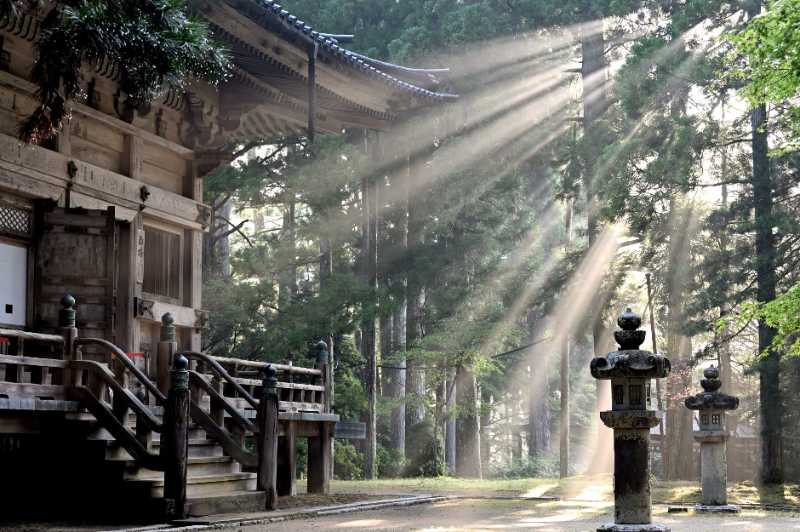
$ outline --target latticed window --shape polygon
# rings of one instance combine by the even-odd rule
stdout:
[[[145,227],[144,273],[143,290],[150,294],[161,296],[177,301],[181,299],[182,263],[182,240],[181,235],[151,227]]]
[[[31,211],[4,203],[0,203],[0,234],[4,234],[25,237],[31,237],[33,228],[32,215]]]

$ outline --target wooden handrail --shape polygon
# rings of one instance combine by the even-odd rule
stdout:
[[[188,358],[191,359],[199,360],[205,363],[223,380],[229,384],[254,408],[258,409],[258,404],[250,394],[237,382],[234,379],[215,358],[203,353],[195,352],[183,352],[182,354]]]
[[[305,375],[322,376],[321,370],[312,368],[306,368],[290,365],[256,361],[242,359],[223,357],[205,355],[213,359],[221,364],[237,364],[241,366],[264,369],[268,366],[271,366],[278,371],[288,373],[300,375]]]
[[[134,459],[143,467],[153,470],[164,470],[164,461],[157,455],[150,453],[146,447],[116,417],[113,412],[86,387],[80,386],[73,389],[73,392],[79,400],[101,423]]]
[[[207,432],[212,438],[217,440],[223,448],[226,453],[246,468],[253,468],[257,466],[258,460],[256,455],[246,450],[234,440],[230,433],[225,428],[220,426],[195,402],[191,400],[190,405],[190,413],[192,420]]]
[[[56,368],[65,369],[70,362],[59,359],[23,356],[7,355],[0,355],[0,364],[10,364],[24,366]]]
[[[41,341],[51,343],[63,344],[64,340],[63,336],[50,334],[36,333],[13,329],[6,329],[0,328],[0,336],[18,338],[25,340],[30,340]]]
[[[158,403],[162,404],[166,402],[166,397],[158,388],[133,362],[127,355],[127,354],[114,344],[104,339],[92,338],[79,338],[75,340],[75,345],[100,345],[110,350],[116,357],[156,399]]]
[[[221,403],[225,411],[243,428],[247,431],[253,433],[258,433],[258,428],[251,422],[242,416],[238,410],[232,405],[198,373],[195,371],[190,371],[190,384],[194,386],[200,386],[212,399]]]
[[[142,403],[133,393],[118,382],[113,374],[108,369],[98,362],[87,360],[75,360],[70,362],[70,366],[76,369],[87,370],[91,372],[102,379],[104,383],[114,391],[115,397],[121,396],[125,397],[127,403],[135,412],[137,416],[145,420],[149,427],[156,432],[161,432],[163,427],[162,423],[153,415],[149,408]]]

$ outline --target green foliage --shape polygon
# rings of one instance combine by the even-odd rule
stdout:
[[[769,350],[775,350],[787,356],[800,358],[800,305],[800,283],[769,302],[761,304],[752,301],[743,305],[739,314],[734,318],[723,319],[718,322],[717,326],[721,329],[728,327],[732,321],[735,326],[740,326],[754,320],[760,320],[775,329],[776,333]],[[766,356],[767,352],[761,355]]]
[[[336,440],[334,447],[334,475],[336,479],[343,480],[362,480],[364,468],[363,461],[363,454],[358,452],[352,442],[345,440]]]
[[[755,104],[767,102],[777,102],[796,96],[800,85],[800,0],[774,0],[768,3],[767,13],[752,19],[744,30],[729,37],[737,52],[744,55],[747,63],[741,67],[740,75],[748,81],[744,94]]]
[[[444,464],[441,441],[430,421],[424,421],[407,428],[406,436],[407,448],[406,465],[402,476],[409,477],[436,477],[444,474]]]
[[[20,137],[27,142],[38,142],[49,138],[59,130],[68,114],[67,101],[82,96],[81,69],[83,65],[93,66],[106,59],[118,65],[120,89],[126,94],[125,112],[132,114],[133,110],[142,108],[170,87],[181,91],[192,78],[215,83],[225,78],[229,67],[226,54],[210,38],[205,24],[188,15],[185,0],[130,0],[115,2],[96,0],[65,0],[54,3],[41,24],[38,44],[39,54],[32,72],[33,80],[38,84],[40,105],[21,127]]]
[[[559,474],[559,465],[557,457],[549,456],[540,456],[534,457],[524,456],[523,458],[506,463],[493,464],[487,477],[495,479],[545,478],[557,477]]]

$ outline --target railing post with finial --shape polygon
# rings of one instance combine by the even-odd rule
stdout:
[[[173,317],[170,313],[166,313],[162,316],[161,323],[161,333],[157,351],[156,371],[157,375],[157,385],[160,391],[166,395],[170,385],[170,369],[173,364],[173,358],[177,350],[176,330]]]
[[[59,330],[64,339],[63,354],[63,360],[68,361],[77,360],[79,356],[75,348],[75,341],[78,336],[78,330],[76,326],[76,312],[75,308],[76,302],[75,298],[69,294],[65,294],[61,300],[61,308],[59,312]],[[68,388],[74,386],[78,383],[77,377],[77,373],[70,371],[65,371],[64,383]]]
[[[258,469],[257,486],[260,491],[266,491],[265,510],[275,510],[277,506],[277,468],[278,446],[278,410],[277,371],[269,364],[265,369],[262,385],[262,395],[259,402],[258,419]]]
[[[188,361],[183,355],[177,355],[170,373],[170,386],[164,411],[164,419],[161,450],[160,455],[165,467],[164,478],[164,494],[167,518],[178,519],[185,517],[188,452],[189,403],[190,399]]]
[[[331,392],[331,377],[329,374],[329,355],[327,345],[324,341],[321,341],[316,344],[317,353],[316,354],[316,363],[317,367],[321,372],[321,385],[324,386],[324,396],[323,400],[324,406],[324,411],[328,414],[331,410],[332,401]]]

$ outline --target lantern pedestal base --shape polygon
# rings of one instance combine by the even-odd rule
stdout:
[[[709,505],[699,504],[694,507],[695,512],[712,513],[739,513],[740,511],[739,506],[730,504],[720,505]]]
[[[670,532],[670,528],[666,526],[657,524],[623,524],[609,523],[598,528],[597,532]]]

